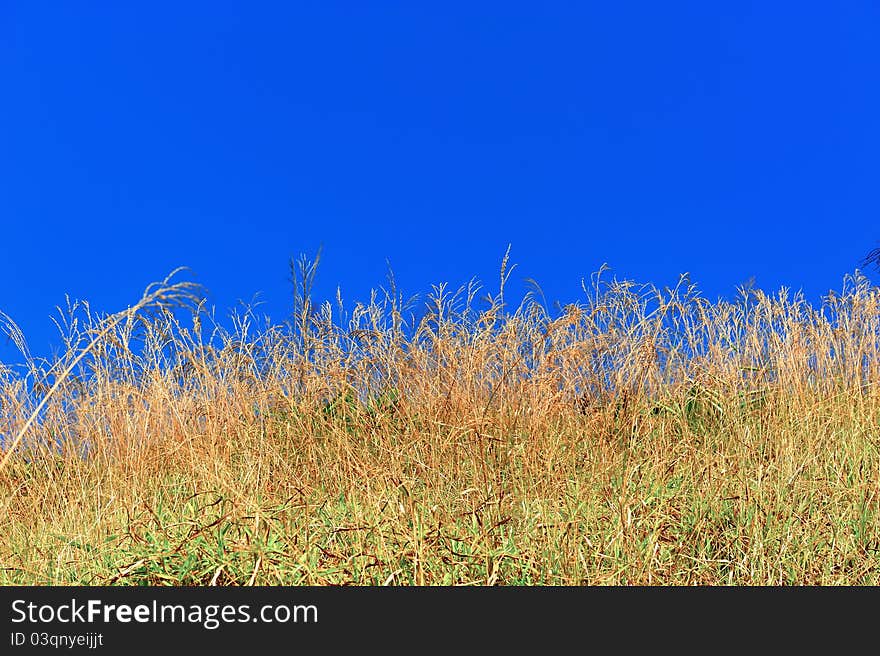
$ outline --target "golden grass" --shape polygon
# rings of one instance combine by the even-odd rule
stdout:
[[[153,584],[157,585],[608,584],[802,585],[877,584],[880,579],[880,356],[880,293],[856,273],[816,311],[799,295],[744,290],[734,302],[709,302],[685,279],[673,290],[593,277],[582,302],[551,314],[530,294],[512,311],[504,305],[505,259],[499,293],[481,305],[476,283],[453,292],[441,284],[427,297],[428,314],[416,321],[393,285],[348,312],[340,303],[313,306],[308,291],[315,268],[302,261],[294,319],[287,325],[266,325],[250,312],[233,316],[231,329],[220,328],[194,295],[196,288],[164,281],[127,312],[98,318],[84,305],[71,307],[63,326],[68,349],[52,363],[30,358],[22,371],[0,365],[0,433],[6,436],[0,474],[0,584]]]

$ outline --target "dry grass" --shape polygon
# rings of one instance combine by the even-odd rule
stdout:
[[[298,271],[296,314],[288,325],[264,325],[250,312],[232,317],[232,329],[222,329],[198,302],[192,286],[159,285],[129,311],[108,317],[93,316],[87,305],[71,306],[61,326],[68,348],[54,363],[29,358],[23,370],[0,366],[0,434],[6,435],[0,481],[0,583],[160,585],[487,584],[877,584],[880,579],[880,352],[880,293],[856,273],[818,312],[798,296],[743,290],[737,301],[710,303],[685,279],[673,290],[593,277],[582,302],[551,315],[530,295],[514,310],[503,305],[506,259],[499,294],[480,303],[475,283],[454,292],[440,285],[427,298],[429,312],[417,322],[392,284],[349,312],[340,303],[314,306],[308,293],[315,268],[303,260]],[[6,330],[24,341],[6,317]]]

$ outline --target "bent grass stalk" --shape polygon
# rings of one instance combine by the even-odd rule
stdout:
[[[117,327],[123,319],[131,321],[138,312],[144,309],[156,306],[166,306],[171,302],[179,303],[183,299],[191,300],[195,298],[193,291],[197,286],[190,282],[183,282],[170,285],[169,280],[185,268],[181,267],[173,271],[160,283],[155,283],[149,286],[140,300],[132,307],[109,316],[105,321],[103,327],[97,330],[91,341],[73,357],[66,368],[57,376],[55,381],[42,398],[6,449],[6,453],[0,463],[0,473],[4,469],[18,446],[50,399],[61,386],[83,358],[87,356],[98,343]]]

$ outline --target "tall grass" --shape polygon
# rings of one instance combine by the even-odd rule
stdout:
[[[0,366],[0,434],[5,435],[0,473],[0,582],[7,584],[233,585],[266,584],[503,584],[876,584],[880,579],[880,293],[856,272],[816,310],[799,294],[743,289],[734,301],[708,302],[685,277],[671,290],[612,279],[602,270],[585,283],[583,300],[551,313],[532,292],[513,307],[503,293],[510,270],[505,257],[498,293],[483,297],[476,281],[457,290],[439,284],[421,301],[406,301],[392,283],[349,310],[341,301],[316,304],[310,296],[315,263],[295,262],[295,314],[287,324],[270,325],[248,310],[233,315],[223,328],[189,285],[165,281],[123,314],[97,317],[86,305],[72,304],[60,323],[67,350],[48,363],[29,356],[23,337],[7,316],[1,318],[28,360],[23,368]]]

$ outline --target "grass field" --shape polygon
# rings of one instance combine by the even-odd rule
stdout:
[[[60,326],[68,348],[51,363],[31,358],[23,369],[0,366],[0,432],[5,436],[0,469],[0,583],[130,585],[495,585],[798,585],[879,584],[880,561],[880,292],[856,273],[817,311],[798,295],[743,289],[734,301],[708,301],[685,279],[673,290],[615,280],[602,271],[585,282],[582,302],[550,312],[534,293],[512,306],[504,296],[507,266],[487,299],[475,283],[455,291],[440,285],[411,307],[430,310],[417,318],[392,283],[355,308],[310,301],[314,265],[301,259],[295,273],[295,313],[289,324],[267,325],[252,313],[240,313],[223,329],[199,303],[199,288],[170,279],[149,289],[140,302],[116,316],[94,316],[86,305],[72,306]],[[26,350],[23,338],[8,317],[0,315],[7,332]]]

